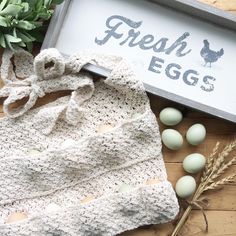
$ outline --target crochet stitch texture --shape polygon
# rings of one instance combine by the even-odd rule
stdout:
[[[72,236],[87,235],[111,236],[144,225],[164,223],[174,219],[179,209],[175,193],[167,178],[161,151],[161,142],[159,130],[155,115],[151,112],[149,101],[142,84],[136,77],[129,65],[121,57],[81,53],[66,59],[55,49],[49,49],[41,52],[32,63],[31,55],[21,51],[14,55],[16,68],[15,75],[11,61],[12,53],[6,52],[3,56],[1,75],[5,85],[0,91],[0,97],[6,98],[3,105],[6,116],[0,119],[0,170],[0,236],[29,236],[60,235]],[[89,62],[111,69],[111,73],[108,78],[94,82],[90,75],[81,73],[81,68]],[[31,110],[38,98],[46,94],[61,90],[72,90],[71,95],[60,98],[53,102]],[[6,218],[11,212],[27,212],[28,219],[10,224],[6,223]],[[105,124],[114,126],[111,130],[102,133],[98,133],[98,127]],[[15,102],[26,98],[26,102],[21,107],[11,108]],[[119,192],[120,187],[125,184],[133,187],[129,191]],[[147,185],[146,181],[154,178],[159,180],[157,184]],[[81,200],[92,195],[92,200],[86,203]],[[47,68],[48,62],[53,62],[54,66]],[[18,79],[17,75],[26,79],[22,80]]]

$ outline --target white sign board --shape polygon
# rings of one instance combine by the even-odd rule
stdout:
[[[104,53],[120,55],[130,60],[140,78],[145,84],[149,91],[170,99],[236,122],[236,78],[235,74],[236,58],[236,32],[208,23],[185,14],[163,6],[143,0],[73,0],[70,4],[63,22],[54,47],[66,54],[73,54],[78,51],[87,49]]]

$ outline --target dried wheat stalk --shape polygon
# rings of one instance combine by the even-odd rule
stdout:
[[[202,202],[201,198],[203,193],[210,190],[215,190],[221,188],[226,184],[234,182],[236,174],[233,174],[223,178],[220,178],[232,165],[236,163],[236,156],[233,156],[230,161],[226,162],[225,158],[230,155],[232,151],[236,149],[236,140],[224,147],[223,151],[219,152],[219,143],[218,141],[211,154],[207,159],[204,171],[203,170],[202,176],[200,180],[200,183],[189,205],[180,219],[173,232],[170,236],[177,236],[181,229],[184,225],[191,211],[193,206],[200,205],[198,204]],[[208,226],[205,214],[204,215],[206,222],[206,231],[208,230]],[[203,207],[199,206],[202,211]]]

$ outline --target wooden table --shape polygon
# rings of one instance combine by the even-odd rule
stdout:
[[[189,109],[184,108],[184,119],[182,123],[175,128],[183,134],[185,134],[188,127],[197,122],[205,125],[207,129],[207,137],[205,142],[197,147],[192,147],[185,143],[184,146],[181,150],[173,152],[168,150],[164,147],[163,152],[164,158],[166,165],[169,180],[175,185],[177,179],[186,174],[183,170],[182,166],[182,162],[185,156],[193,152],[199,152],[203,154],[207,157],[210,153],[216,142],[220,141],[223,146],[236,138],[236,125],[213,117],[203,113]],[[209,232],[205,234],[202,230],[205,228],[203,217],[200,211],[196,209],[192,211],[192,213],[187,223],[181,233],[182,236],[199,236],[204,235],[213,236],[236,236],[236,184],[229,184],[222,190],[209,193],[205,195],[210,199],[210,205],[206,211],[206,213],[209,223]],[[122,236],[167,236],[172,232],[174,225],[174,221],[172,223],[161,225],[145,227],[122,234]],[[236,12],[236,0],[199,0],[201,1],[231,12]],[[183,108],[178,105],[152,95],[149,95],[152,108],[157,117],[161,109],[167,106],[173,106]],[[230,172],[235,174],[236,170],[236,165],[234,165]],[[1,116],[2,107],[0,104],[0,116]],[[160,125],[161,132],[164,128],[164,126]],[[52,95],[49,100],[53,99]]]

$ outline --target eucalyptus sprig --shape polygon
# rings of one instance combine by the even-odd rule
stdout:
[[[2,0],[0,4],[0,47],[9,48],[14,51],[20,47],[25,47],[30,51],[32,47],[32,42],[36,41],[41,42],[43,38],[42,30],[44,27],[43,23],[48,20],[52,16],[53,12],[52,8],[54,4],[59,4],[63,2],[63,0]]]
[[[186,221],[192,210],[193,206],[195,206],[202,210],[206,223],[206,231],[208,230],[208,226],[206,216],[203,210],[204,206],[200,206],[203,205],[206,199],[202,198],[203,193],[210,190],[215,190],[221,188],[225,185],[229,183],[235,182],[236,174],[231,174],[227,176],[222,178],[222,174],[224,174],[232,165],[236,163],[236,156],[234,156],[226,163],[226,157],[230,155],[232,151],[236,149],[236,139],[235,141],[226,146],[223,151],[219,152],[219,143],[217,143],[211,154],[207,159],[205,167],[200,180],[200,183],[192,199],[189,203],[189,205],[183,214],[175,228],[171,236],[177,236],[181,229],[184,225]]]

